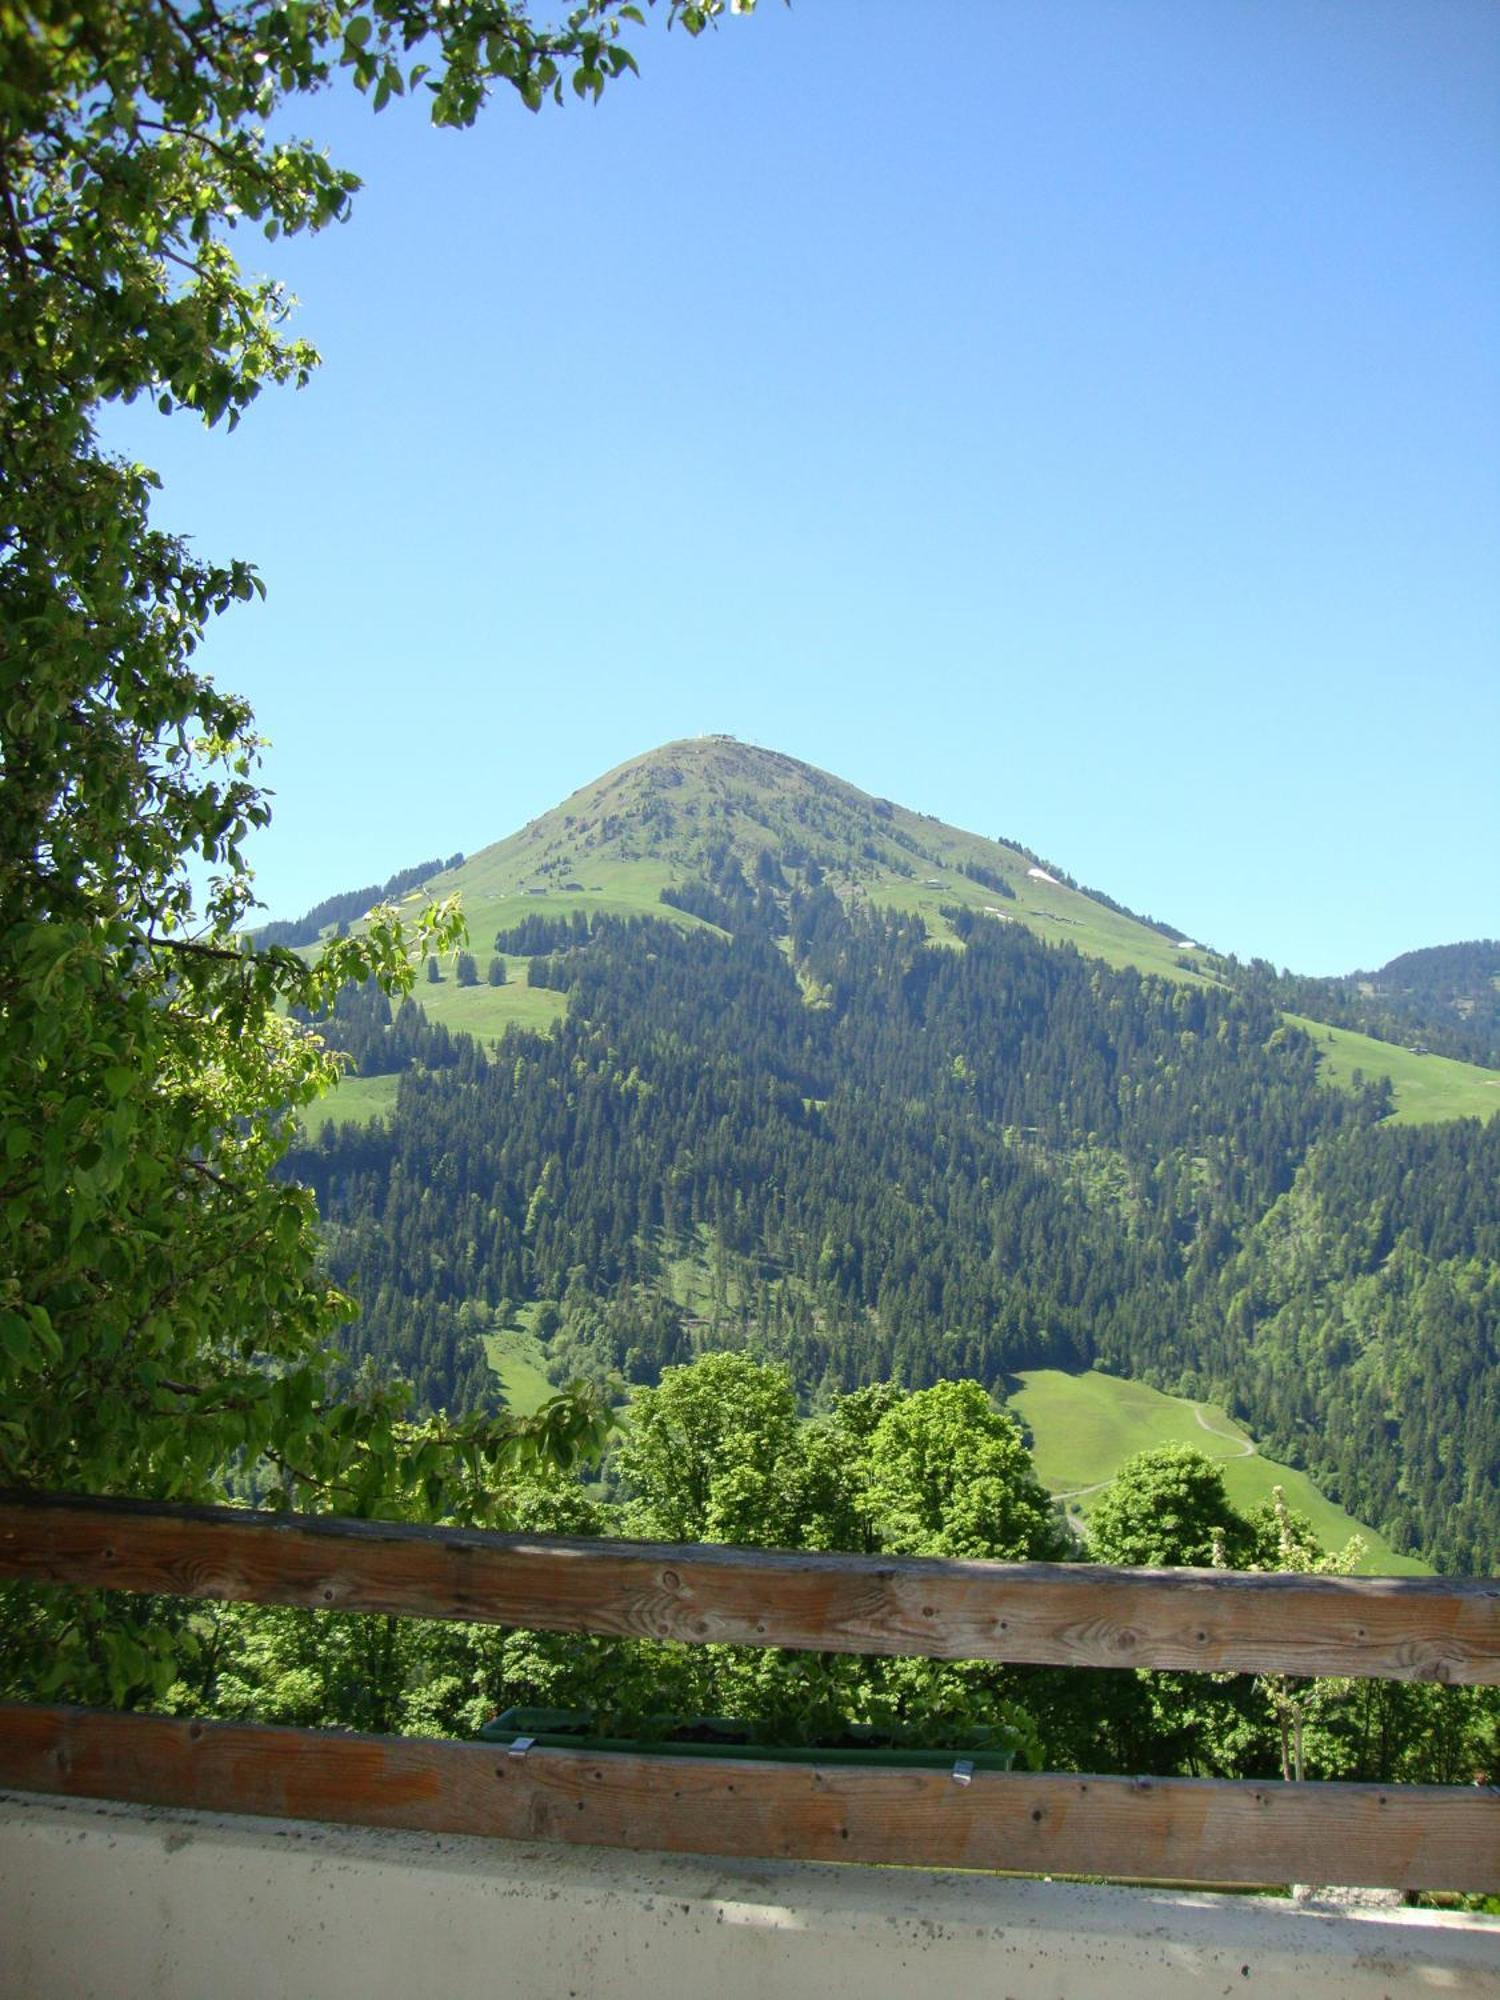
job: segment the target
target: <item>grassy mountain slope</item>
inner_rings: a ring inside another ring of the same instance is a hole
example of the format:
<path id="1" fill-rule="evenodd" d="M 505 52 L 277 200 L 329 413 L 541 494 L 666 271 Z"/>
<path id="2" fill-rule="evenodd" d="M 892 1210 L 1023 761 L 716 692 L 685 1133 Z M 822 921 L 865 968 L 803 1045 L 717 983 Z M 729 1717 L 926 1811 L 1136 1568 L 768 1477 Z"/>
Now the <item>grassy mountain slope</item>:
<path id="1" fill-rule="evenodd" d="M 1427 1574 L 1430 1566 L 1409 1555 L 1397 1554 L 1376 1532 L 1330 1501 L 1307 1474 L 1264 1455 L 1241 1427 L 1218 1408 L 1161 1392 L 1144 1383 L 1093 1371 L 1073 1375 L 1055 1370 L 1023 1371 L 1009 1402 L 1030 1433 L 1038 1478 L 1083 1519 L 1128 1456 L 1167 1443 L 1187 1444 L 1221 1465 L 1231 1502 L 1243 1513 L 1267 1503 L 1279 1484 L 1290 1507 L 1308 1518 L 1325 1549 L 1338 1550 L 1356 1533 L 1367 1543 L 1360 1574 Z"/>
<path id="2" fill-rule="evenodd" d="M 989 909 L 1049 940 L 1067 938 L 1089 955 L 1182 979 L 1197 976 L 1175 963 L 1183 955 L 1176 941 L 1060 882 L 1042 880 L 1028 871 L 1042 866 L 1028 851 L 917 814 L 780 753 L 713 736 L 675 742 L 622 765 L 574 793 L 557 808 L 430 882 L 433 894 L 462 893 L 472 936 L 479 944 L 530 914 L 570 914 L 575 908 L 615 915 L 649 914 L 689 925 L 698 920 L 660 904 L 660 889 L 704 873 L 712 855 L 728 846 L 753 882 L 761 855 L 773 856 L 790 876 L 801 878 L 812 863 L 843 897 L 921 914 L 940 933 L 944 905 Z M 1011 890 L 1010 897 L 961 872 L 966 864 L 997 873 Z"/>
<path id="3" fill-rule="evenodd" d="M 821 875 L 852 908 L 864 904 L 920 915 L 935 936 L 952 935 L 942 910 L 959 907 L 1019 926 L 1047 942 L 1065 942 L 1117 969 L 1130 968 L 1190 984 L 1219 979 L 1214 957 L 1073 887 L 1025 848 L 958 829 L 883 799 L 790 757 L 717 735 L 675 742 L 630 761 L 581 788 L 553 810 L 429 881 L 430 894 L 461 893 L 475 953 L 484 958 L 494 936 L 533 916 L 651 916 L 691 929 L 705 920 L 661 903 L 661 891 L 702 876 L 727 848 L 752 882 L 767 856 L 797 885 Z M 1354 1070 L 1391 1079 L 1399 1119 L 1489 1117 L 1500 1105 L 1500 1077 L 1473 1064 L 1415 1052 L 1342 1026 L 1325 1030 L 1292 1013 L 1316 1035 L 1329 1083 L 1344 1085 Z M 422 986 L 416 995 L 434 1018 L 453 1028 L 492 1036 L 511 1023 L 543 1026 L 547 1006 L 501 988 L 491 999 Z"/>
<path id="4" fill-rule="evenodd" d="M 449 965 L 439 983 L 419 982 L 414 995 L 431 1019 L 452 1030 L 482 1038 L 496 1038 L 512 1026 L 539 1031 L 551 1029 L 567 1012 L 567 996 L 560 992 L 531 984 L 524 959 L 510 956 L 508 983 L 492 988 L 483 977 L 483 964 L 490 954 L 483 954 L 479 985 L 459 986 Z"/>
<path id="5" fill-rule="evenodd" d="M 1437 1053 L 1410 1049 L 1342 1027 L 1332 1026 L 1293 1012 L 1283 1017 L 1306 1030 L 1319 1050 L 1325 1080 L 1336 1087 L 1348 1084 L 1357 1070 L 1366 1077 L 1385 1076 L 1391 1080 L 1395 1096 L 1394 1122 L 1421 1123 L 1469 1117 L 1489 1118 L 1500 1108 L 1500 1073 Z"/>
<path id="6" fill-rule="evenodd" d="M 546 1036 L 512 1030 L 497 1059 L 406 1009 L 382 1026 L 377 996 L 354 993 L 332 1025 L 373 1075 L 414 1063 L 385 1128 L 345 1125 L 291 1162 L 320 1195 L 332 1274 L 367 1302 L 355 1351 L 412 1374 L 433 1404 L 494 1392 L 480 1344 L 535 1305 L 551 1372 L 588 1374 L 619 1393 L 704 1346 L 749 1345 L 787 1360 L 803 1390 L 971 1374 L 995 1386 L 1020 1369 L 1102 1367 L 1234 1412 L 1282 1458 L 1318 1474 L 1350 1512 L 1460 1568 L 1500 1545 L 1494 1308 L 1500 1248 L 1483 1196 L 1500 1121 L 1380 1127 L 1384 1095 L 1327 1088 L 1312 1038 L 1282 1023 L 1270 1003 L 1214 984 L 1149 980 L 1043 944 L 1025 928 L 957 913 L 965 949 L 945 949 L 909 918 L 843 900 L 826 881 L 806 893 L 752 891 L 737 864 L 697 898 L 732 926 L 537 921 L 530 968 L 569 999 L 566 1015 Z M 707 1285 L 681 1285 L 683 1261 L 697 1256 Z"/>

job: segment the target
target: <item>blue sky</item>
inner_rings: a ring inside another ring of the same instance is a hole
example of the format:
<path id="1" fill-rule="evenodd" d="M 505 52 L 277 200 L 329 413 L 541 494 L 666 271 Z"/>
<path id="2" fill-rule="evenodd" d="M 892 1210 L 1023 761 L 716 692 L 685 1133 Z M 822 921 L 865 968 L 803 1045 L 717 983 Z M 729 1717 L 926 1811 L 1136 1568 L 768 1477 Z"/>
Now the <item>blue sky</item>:
<path id="1" fill-rule="evenodd" d="M 1500 13 L 1486 0 L 953 0 L 766 0 L 696 43 L 654 21 L 633 38 L 643 75 L 536 120 L 504 100 L 469 134 L 433 133 L 417 109 L 325 94 L 295 119 L 366 179 L 352 222 L 309 242 L 244 248 L 291 283 L 326 365 L 307 391 L 268 393 L 233 437 L 131 411 L 111 434 L 166 475 L 161 522 L 261 566 L 270 601 L 220 623 L 209 668 L 256 704 L 277 818 L 254 852 L 263 897 L 278 916 L 424 857 L 498 839 L 602 770 L 667 739 L 718 729 L 791 753 L 948 822 L 1025 841 L 1086 881 L 1226 949 L 1327 972 L 1500 927 Z"/>

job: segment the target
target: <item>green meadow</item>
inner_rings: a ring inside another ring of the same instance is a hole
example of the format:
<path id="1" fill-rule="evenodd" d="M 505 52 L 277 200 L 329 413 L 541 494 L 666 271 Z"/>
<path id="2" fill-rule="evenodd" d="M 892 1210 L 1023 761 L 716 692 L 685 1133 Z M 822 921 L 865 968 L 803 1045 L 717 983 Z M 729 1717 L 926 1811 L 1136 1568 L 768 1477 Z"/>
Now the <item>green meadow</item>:
<path id="1" fill-rule="evenodd" d="M 1285 1019 L 1308 1032 L 1320 1054 L 1320 1072 L 1329 1083 L 1348 1087 L 1357 1068 L 1367 1077 L 1386 1074 L 1393 1083 L 1397 1100 L 1392 1122 L 1422 1123 L 1465 1117 L 1488 1118 L 1500 1110 L 1500 1074 L 1438 1054 L 1417 1054 L 1412 1050 L 1289 1013 Z"/>
<path id="2" fill-rule="evenodd" d="M 436 898 L 455 891 L 460 893 L 472 950 L 484 971 L 494 936 L 530 917 L 571 918 L 575 911 L 627 918 L 648 916 L 687 928 L 702 928 L 702 920 L 660 902 L 660 891 L 681 880 L 684 870 L 667 862 L 648 859 L 625 860 L 610 854 L 578 857 L 577 889 L 565 889 L 558 883 L 524 889 L 518 886 L 517 836 L 468 860 L 458 871 L 434 878 L 425 892 Z"/>
<path id="3" fill-rule="evenodd" d="M 511 1026 L 542 1032 L 548 1031 L 567 1014 L 567 995 L 547 988 L 531 987 L 526 978 L 527 959 L 507 954 L 507 984 L 492 988 L 483 977 L 493 952 L 471 948 L 481 971 L 478 985 L 461 987 L 456 981 L 451 957 L 441 963 L 442 978 L 435 983 L 420 975 L 412 995 L 433 1022 L 483 1041 L 497 1039 Z"/>
<path id="4" fill-rule="evenodd" d="M 498 1379 L 505 1402 L 520 1416 L 530 1416 L 558 1392 L 544 1372 L 545 1355 L 540 1341 L 526 1325 L 531 1308 L 522 1308 L 513 1326 L 483 1337 L 486 1357 L 492 1371 Z"/>
<path id="5" fill-rule="evenodd" d="M 1221 1466 L 1229 1499 L 1243 1512 L 1269 1501 L 1278 1484 L 1293 1510 L 1308 1517 L 1322 1546 L 1337 1551 L 1356 1533 L 1367 1543 L 1360 1571 L 1373 1574 L 1428 1574 L 1430 1568 L 1417 1559 L 1397 1554 L 1379 1535 L 1329 1500 L 1306 1474 L 1260 1455 L 1245 1430 L 1219 1409 L 1165 1394 L 1142 1383 L 1094 1371 L 1078 1374 L 1038 1370 L 1022 1372 L 1008 1405 L 1030 1432 L 1037 1475 L 1054 1496 L 1063 1497 L 1071 1516 L 1085 1520 L 1091 1505 L 1129 1455 L 1170 1442 L 1190 1445 Z"/>
<path id="6" fill-rule="evenodd" d="M 315 1136 L 329 1120 L 338 1125 L 347 1122 L 363 1124 L 393 1111 L 400 1078 L 394 1074 L 368 1076 L 345 1075 L 333 1090 L 307 1108 L 302 1117 L 303 1126 Z"/>
<path id="7" fill-rule="evenodd" d="M 457 985 L 449 960 L 438 983 L 421 977 L 412 995 L 432 1020 L 483 1041 L 498 1039 L 510 1025 L 540 1032 L 550 1031 L 567 1012 L 567 995 L 549 989 L 531 987 L 526 980 L 527 961 L 521 956 L 507 959 L 508 984 L 497 988 L 483 982 L 470 988 Z M 303 1115 L 303 1127 L 315 1135 L 326 1121 L 367 1123 L 394 1110 L 400 1078 L 394 1074 L 368 1076 L 348 1075 Z"/>

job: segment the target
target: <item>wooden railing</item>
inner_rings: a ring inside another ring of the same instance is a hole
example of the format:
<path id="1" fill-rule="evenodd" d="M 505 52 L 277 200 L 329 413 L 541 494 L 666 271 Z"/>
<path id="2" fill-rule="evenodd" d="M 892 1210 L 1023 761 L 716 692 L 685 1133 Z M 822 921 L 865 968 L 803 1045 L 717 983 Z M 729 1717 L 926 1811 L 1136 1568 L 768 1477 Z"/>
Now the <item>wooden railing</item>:
<path id="1" fill-rule="evenodd" d="M 0 1496 L 0 1579 L 690 1642 L 1034 1663 L 1500 1683 L 1500 1580 L 1359 1578 L 921 1560 L 522 1536 L 113 1500 Z M 1494 1787 L 1391 1786 L 876 1769 L 533 1748 L 521 1756 L 483 1744 L 390 1738 L 25 1705 L 0 1706 L 0 1785 L 34 1791 L 405 1828 L 687 1852 L 1220 1882 L 1334 1881 L 1361 1885 L 1500 1892 L 1500 1795 Z"/>

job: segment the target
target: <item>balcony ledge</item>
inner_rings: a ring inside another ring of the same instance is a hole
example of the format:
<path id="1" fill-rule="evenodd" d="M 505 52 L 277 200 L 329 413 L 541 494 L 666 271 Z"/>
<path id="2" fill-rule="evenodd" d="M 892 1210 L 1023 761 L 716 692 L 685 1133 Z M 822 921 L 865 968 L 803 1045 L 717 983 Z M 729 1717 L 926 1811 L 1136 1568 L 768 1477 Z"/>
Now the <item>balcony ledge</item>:
<path id="1" fill-rule="evenodd" d="M 520 2000 L 749 2000 L 877 2000 L 923 1988 L 1014 2000 L 1296 1994 L 1310 2000 L 1393 2000 L 1399 1995 L 1500 1996 L 1500 1920 L 1456 1914 L 907 1870 L 687 1857 L 386 1831 L 0 1793 L 0 1989 L 36 2000 L 260 2000 L 293 1993 L 338 2000 L 505 1994 Z"/>

